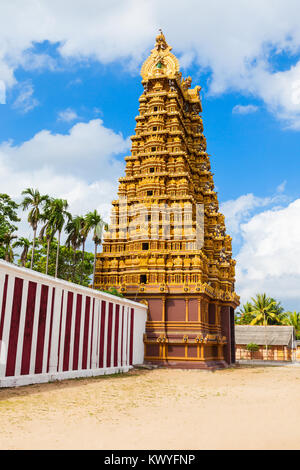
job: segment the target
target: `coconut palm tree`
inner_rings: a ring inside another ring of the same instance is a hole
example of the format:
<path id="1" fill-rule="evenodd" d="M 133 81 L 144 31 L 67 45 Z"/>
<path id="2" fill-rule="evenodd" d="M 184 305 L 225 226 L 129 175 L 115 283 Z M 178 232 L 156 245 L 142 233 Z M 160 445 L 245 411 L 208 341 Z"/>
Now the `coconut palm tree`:
<path id="1" fill-rule="evenodd" d="M 80 234 L 81 235 L 82 251 L 82 266 L 81 270 L 80 283 L 82 283 L 83 273 L 84 256 L 85 252 L 85 243 L 91 229 L 91 225 L 90 227 L 86 220 L 86 215 L 83 219 L 82 226 Z"/>
<path id="2" fill-rule="evenodd" d="M 294 326 L 295 329 L 297 334 L 299 334 L 300 330 L 300 313 L 295 311 L 293 312 L 285 312 L 283 320 L 283 324 L 287 325 Z"/>
<path id="3" fill-rule="evenodd" d="M 93 276 L 93 289 L 95 285 L 95 271 L 96 265 L 97 251 L 98 245 L 100 245 L 102 241 L 103 229 L 107 230 L 107 225 L 103 220 L 99 213 L 95 209 L 93 212 L 89 212 L 85 217 L 85 223 L 86 229 L 88 232 L 93 229 L 93 240 L 95 247 L 94 261 Z"/>
<path id="4" fill-rule="evenodd" d="M 252 306 L 251 302 L 246 302 L 240 309 L 237 313 L 236 322 L 239 324 L 247 324 L 249 325 L 253 319 L 253 313 L 252 315 L 253 308 L 253 304 Z"/>
<path id="5" fill-rule="evenodd" d="M 50 223 L 53 228 L 53 235 L 58 231 L 58 238 L 56 258 L 56 262 L 55 277 L 58 277 L 58 265 L 60 245 L 61 234 L 66 220 L 70 220 L 71 214 L 67 210 L 68 206 L 68 202 L 63 199 L 53 199 L 51 203 L 51 209 L 50 213 L 49 218 Z"/>
<path id="6" fill-rule="evenodd" d="M 268 359 L 268 349 L 266 327 L 269 324 L 281 324 L 281 314 L 279 313 L 280 307 L 274 299 L 269 297 L 265 294 L 256 294 L 256 297 L 251 299 L 253 303 L 253 309 L 252 313 L 254 317 L 250 324 L 253 325 L 265 325 L 265 336 L 266 356 Z"/>
<path id="7" fill-rule="evenodd" d="M 28 215 L 28 221 L 31 226 L 33 230 L 33 236 L 32 251 L 30 267 L 32 269 L 33 265 L 36 237 L 37 226 L 40 221 L 41 217 L 41 210 L 45 204 L 49 199 L 49 195 L 41 195 L 39 191 L 32 188 L 28 188 L 21 192 L 25 196 L 21 204 L 24 211 L 30 207 L 32 207 Z"/>
<path id="8" fill-rule="evenodd" d="M 279 322 L 280 323 L 284 317 L 284 308 L 281 303 L 282 302 L 278 301 L 272 297 L 270 297 L 270 300 L 275 303 L 274 309 L 277 316 L 278 316 Z"/>
<path id="9" fill-rule="evenodd" d="M 72 247 L 74 253 L 73 268 L 73 281 L 75 281 L 76 258 L 76 252 L 79 248 L 82 242 L 81 232 L 84 224 L 84 218 L 81 216 L 70 217 L 65 227 L 65 231 L 68 236 L 66 242 L 66 247 Z"/>
<path id="10" fill-rule="evenodd" d="M 264 293 L 262 294 L 256 294 L 256 297 L 251 299 L 253 307 L 252 314 L 254 318 L 251 322 L 251 325 L 258 325 L 277 324 L 281 324 L 281 318 L 278 310 L 278 306 L 277 301 L 269 297 Z"/>
<path id="11" fill-rule="evenodd" d="M 49 198 L 49 199 L 46 203 L 44 208 L 44 212 L 41 215 L 41 221 L 44 223 L 41 229 L 39 236 L 39 240 L 42 241 L 45 239 L 47 244 L 46 263 L 45 273 L 48 274 L 50 247 L 52 241 L 54 237 L 54 219 L 52 216 L 52 210 L 53 198 Z"/>
<path id="12" fill-rule="evenodd" d="M 13 248 L 22 248 L 23 250 L 20 256 L 21 265 L 24 267 L 25 267 L 27 259 L 28 253 L 31 243 L 28 239 L 24 237 L 20 237 L 13 245 Z"/>

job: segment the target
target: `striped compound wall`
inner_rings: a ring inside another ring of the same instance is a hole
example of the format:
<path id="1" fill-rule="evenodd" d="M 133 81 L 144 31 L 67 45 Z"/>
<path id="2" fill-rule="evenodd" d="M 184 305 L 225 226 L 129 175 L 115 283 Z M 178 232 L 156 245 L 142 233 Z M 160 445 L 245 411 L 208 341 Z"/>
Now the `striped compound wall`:
<path id="1" fill-rule="evenodd" d="M 79 377 L 93 376 L 128 371 L 132 365 L 144 363 L 143 335 L 145 330 L 147 307 L 141 304 L 70 283 L 1 261 L 0 262 L 0 387 L 7 387 Z"/>

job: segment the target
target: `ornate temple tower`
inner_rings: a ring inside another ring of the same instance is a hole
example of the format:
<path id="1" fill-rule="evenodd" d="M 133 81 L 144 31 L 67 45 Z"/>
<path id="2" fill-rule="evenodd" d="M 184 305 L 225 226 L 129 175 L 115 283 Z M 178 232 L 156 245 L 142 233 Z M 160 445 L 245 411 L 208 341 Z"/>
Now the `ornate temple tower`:
<path id="1" fill-rule="evenodd" d="M 103 289 L 115 288 L 126 297 L 149 304 L 145 340 L 145 362 L 177 367 L 198 368 L 223 367 L 234 362 L 234 310 L 240 301 L 234 290 L 235 262 L 232 258 L 231 239 L 225 232 L 224 216 L 220 213 L 204 137 L 202 119 L 199 114 L 202 110 L 199 85 L 191 90 L 191 78 L 182 79 L 178 60 L 174 55 L 161 32 L 156 39 L 155 47 L 143 65 L 141 72 L 144 91 L 139 100 L 140 104 L 135 135 L 131 137 L 132 143 L 131 155 L 126 157 L 126 175 L 120 179 L 118 199 L 112 202 L 113 208 L 110 228 L 105 237 L 103 245 L 103 253 L 98 255 L 96 269 L 96 288 Z"/>

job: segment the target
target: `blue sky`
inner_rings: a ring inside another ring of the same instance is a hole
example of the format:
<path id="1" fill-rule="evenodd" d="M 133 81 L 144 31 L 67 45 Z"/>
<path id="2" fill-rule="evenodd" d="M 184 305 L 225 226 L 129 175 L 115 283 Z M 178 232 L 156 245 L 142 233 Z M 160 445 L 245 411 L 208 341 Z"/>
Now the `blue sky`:
<path id="1" fill-rule="evenodd" d="M 118 176 L 122 175 L 125 155 L 129 153 L 130 143 L 128 137 L 134 133 L 135 117 L 138 113 L 138 99 L 142 92 L 140 68 L 154 44 L 158 28 L 162 27 L 168 41 L 181 62 L 183 75 L 192 77 L 194 85 L 201 85 L 204 129 L 221 208 L 225 214 L 228 231 L 233 237 L 234 254 L 237 259 L 237 289 L 244 300 L 261 289 L 281 298 L 287 308 L 300 310 L 300 217 L 299 161 L 300 157 L 300 34 L 297 22 L 300 12 L 300 7 L 296 1 L 265 0 L 263 8 L 258 1 L 228 2 L 217 0 L 210 2 L 187 0 L 185 9 L 178 0 L 161 5 L 155 0 L 115 0 L 110 3 L 99 1 L 66 0 L 63 7 L 59 1 L 38 0 L 39 9 L 30 0 L 24 10 L 21 0 L 11 0 L 8 6 L 0 5 L 0 38 L 3 45 L 0 60 L 0 191 L 9 193 L 19 201 L 21 189 L 28 186 L 38 187 L 42 191 L 68 199 L 74 214 L 97 208 L 106 216 L 116 192 Z M 23 221 L 19 230 L 31 236 Z"/>
<path id="2" fill-rule="evenodd" d="M 215 176 L 215 183 L 219 190 L 220 201 L 225 201 L 251 191 L 261 197 L 273 194 L 275 188 L 284 181 L 288 181 L 287 191 L 292 198 L 299 197 L 299 184 L 300 132 L 285 128 L 284 124 L 268 111 L 262 101 L 254 97 L 235 92 L 227 92 L 219 96 L 209 96 L 209 86 L 210 74 L 200 72 L 197 65 L 192 64 L 182 72 L 193 77 L 198 77 L 193 84 L 199 83 L 202 87 L 203 118 L 208 145 L 208 152 L 212 155 L 211 160 Z M 25 112 L 22 106 L 16 108 L 14 104 L 20 92 L 19 84 L 9 91 L 6 105 L 0 106 L 0 117 L 2 124 L 0 131 L 0 141 L 12 140 L 15 146 L 31 138 L 40 131 L 47 129 L 54 133 L 67 134 L 75 122 L 88 122 L 92 119 L 101 118 L 105 126 L 126 137 L 134 134 L 135 122 L 134 118 L 138 113 L 138 99 L 142 92 L 141 78 L 138 70 L 134 73 L 125 69 L 122 63 L 117 62 L 107 65 L 90 60 L 83 63 L 62 64 L 59 70 L 40 70 L 28 71 L 18 68 L 14 75 L 21 86 L 32 86 L 36 103 L 33 108 Z M 56 48 L 49 48 L 49 43 L 43 43 L 38 49 L 40 53 L 47 51 L 53 59 L 57 57 Z M 70 108 L 77 116 L 69 121 L 58 118 L 59 113 Z M 234 108 L 238 106 L 246 107 L 250 105 L 258 109 L 246 114 L 235 113 Z M 276 62 L 281 69 L 281 62 L 287 67 L 286 57 Z M 294 60 L 289 60 L 290 66 Z M 123 153 L 118 158 L 123 159 Z M 146 49 L 145 54 L 151 51 Z"/>

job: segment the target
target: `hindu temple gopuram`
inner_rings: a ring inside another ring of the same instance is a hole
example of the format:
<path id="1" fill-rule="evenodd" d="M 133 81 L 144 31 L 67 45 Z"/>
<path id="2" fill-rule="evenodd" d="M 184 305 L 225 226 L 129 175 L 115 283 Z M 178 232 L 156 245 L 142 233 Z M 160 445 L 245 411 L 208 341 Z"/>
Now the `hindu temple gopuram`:
<path id="1" fill-rule="evenodd" d="M 208 368 L 223 367 L 234 362 L 234 310 L 240 302 L 234 290 L 235 274 L 235 262 L 232 258 L 231 238 L 226 234 L 224 216 L 220 213 L 204 136 L 201 112 L 200 87 L 191 88 L 191 77 L 183 80 L 178 59 L 171 53 L 171 49 L 161 32 L 157 37 L 155 47 L 143 65 L 141 71 L 144 90 L 139 100 L 139 114 L 136 118 L 135 135 L 131 136 L 132 144 L 131 155 L 125 157 L 126 173 L 119 181 L 118 199 L 112 202 L 112 216 L 109 230 L 105 236 L 102 253 L 97 256 L 96 279 L 96 288 L 106 290 L 114 287 L 127 298 L 148 303 L 148 318 L 144 340 L 146 362 L 173 367 L 196 368 Z"/>

